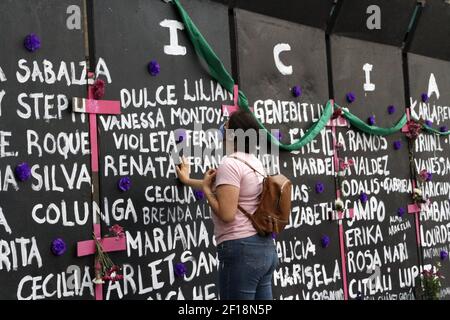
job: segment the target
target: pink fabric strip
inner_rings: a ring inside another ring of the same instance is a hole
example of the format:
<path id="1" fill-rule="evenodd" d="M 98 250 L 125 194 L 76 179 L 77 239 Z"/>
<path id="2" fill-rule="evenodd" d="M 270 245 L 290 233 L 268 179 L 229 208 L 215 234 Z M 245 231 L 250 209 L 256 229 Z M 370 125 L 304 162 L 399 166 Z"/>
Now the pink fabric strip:
<path id="1" fill-rule="evenodd" d="M 239 94 L 238 85 L 234 85 L 233 91 L 234 91 L 233 95 L 234 105 L 237 106 L 238 106 L 238 100 Z"/>
<path id="2" fill-rule="evenodd" d="M 416 204 L 409 204 L 408 207 L 408 213 L 412 213 L 411 214 L 420 212 L 421 211 L 421 207 L 420 207 Z"/>
<path id="3" fill-rule="evenodd" d="M 344 300 L 348 300 L 348 290 L 347 282 L 346 261 L 345 249 L 344 238 L 344 234 L 343 225 L 341 222 L 339 225 L 339 234 L 340 248 L 342 269 L 343 279 Z"/>
<path id="4" fill-rule="evenodd" d="M 354 208 L 350 208 L 349 210 L 348 208 L 348 217 L 346 217 L 352 219 L 354 216 Z"/>
<path id="5" fill-rule="evenodd" d="M 233 105 L 235 106 L 227 105 L 222 105 L 222 113 L 227 115 L 230 116 L 235 112 L 239 110 L 239 106 Z M 253 108 L 251 108 L 250 109 L 253 113 Z"/>
<path id="6" fill-rule="evenodd" d="M 340 247 L 341 265 L 343 280 L 344 300 L 348 300 L 348 291 L 347 278 L 346 261 L 343 225 L 341 221 L 339 224 L 339 243 Z M 335 172 L 339 171 L 339 162 L 336 145 L 337 144 L 336 135 L 336 126 L 332 125 L 333 140 L 333 144 L 334 156 L 333 154 L 335 165 Z M 340 199 L 340 191 L 339 186 L 336 189 L 336 197 Z M 331 100 L 331 103 L 334 104 L 334 100 Z M 339 217 L 341 213 L 338 213 L 338 217 Z"/>
<path id="7" fill-rule="evenodd" d="M 417 243 L 419 247 L 421 246 L 420 231 L 420 219 L 419 214 L 417 214 L 415 215 L 416 231 L 416 237 Z"/>
<path id="8" fill-rule="evenodd" d="M 239 107 L 234 105 L 235 106 L 227 105 L 222 105 L 222 113 L 228 116 L 230 116 L 239 109 Z"/>
<path id="9" fill-rule="evenodd" d="M 420 218 L 419 216 L 421 208 L 420 210 L 420 207 L 416 214 L 415 220 L 416 224 L 416 238 L 417 244 L 419 247 L 421 243 L 420 238 Z M 416 186 L 416 181 L 414 179 L 412 180 L 413 190 Z M 410 213 L 409 211 L 409 207 L 415 205 L 417 208 L 417 204 L 411 204 L 409 205 L 408 206 L 408 213 Z"/>
<path id="10" fill-rule="evenodd" d="M 235 112 L 239 110 L 238 100 L 239 96 L 239 92 L 238 85 L 234 85 L 233 90 L 233 99 L 234 105 L 222 105 L 222 113 L 225 115 L 230 116 Z M 253 112 L 253 108 L 249 108 L 252 112 Z"/>
<path id="11" fill-rule="evenodd" d="M 98 149 L 97 130 L 96 115 L 94 114 L 89 114 L 89 124 L 90 134 L 91 156 L 91 168 L 93 172 L 98 172 Z"/>
<path id="12" fill-rule="evenodd" d="M 95 287 L 95 299 L 98 300 L 103 300 L 103 285 L 101 284 L 96 284 Z M 98 223 L 94 223 L 93 226 L 93 231 L 95 236 L 99 241 L 101 238 L 101 225 Z M 95 264 L 95 269 L 98 270 L 102 267 L 101 266 L 100 262 L 96 261 Z M 94 244 L 94 254 L 95 252 L 95 242 Z"/>
<path id="13" fill-rule="evenodd" d="M 330 119 L 326 125 L 326 126 L 331 127 L 346 127 L 348 126 L 348 122 L 345 118 L 341 117 L 336 118 L 338 119 Z"/>
<path id="14" fill-rule="evenodd" d="M 93 230 L 94 234 L 95 235 L 97 239 L 101 239 L 101 225 L 97 223 L 96 222 L 93 226 Z"/>
<path id="15" fill-rule="evenodd" d="M 409 128 L 408 124 L 405 124 L 402 128 L 401 130 L 403 134 L 404 133 L 409 132 Z"/>
<path id="16" fill-rule="evenodd" d="M 420 247 L 421 246 L 420 231 L 420 212 L 421 210 L 420 209 L 416 212 L 415 217 L 416 236 L 416 241 L 418 246 Z M 410 121 L 411 117 L 410 112 L 410 108 L 406 108 L 407 120 Z M 413 188 L 416 188 L 416 182 L 413 178 L 412 183 Z M 410 206 L 412 205 L 408 205 L 408 211 L 409 213 Z"/>
<path id="17" fill-rule="evenodd" d="M 91 154 L 91 168 L 92 172 L 98 172 L 98 148 L 97 125 L 97 120 L 95 114 L 89 114 L 89 130 Z M 103 284 L 95 284 L 95 300 L 103 300 Z M 97 239 L 101 239 L 101 224 L 95 223 L 94 219 L 93 230 L 94 235 Z M 92 85 L 88 85 L 88 99 L 94 99 L 94 90 Z M 100 270 L 101 266 L 99 262 L 95 260 L 94 268 L 95 266 L 95 270 Z M 87 77 L 92 79 L 95 76 L 93 72 L 89 72 Z M 93 250 L 95 254 L 95 242 Z"/>
<path id="18" fill-rule="evenodd" d="M 406 124 L 402 127 L 401 131 L 404 133 L 408 132 L 409 131 L 409 127 L 408 124 Z M 406 108 L 406 110 L 407 120 L 410 121 L 410 112 L 409 108 Z"/>
<path id="19" fill-rule="evenodd" d="M 77 243 L 77 256 L 80 257 L 94 254 L 96 250 L 95 249 L 95 244 L 94 240 L 84 240 L 86 241 L 81 241 Z"/>
<path id="20" fill-rule="evenodd" d="M 101 100 L 87 99 L 85 100 L 86 104 L 86 108 L 85 112 L 89 113 L 100 114 L 120 114 L 120 103 L 119 101 L 107 100 Z"/>
<path id="21" fill-rule="evenodd" d="M 98 148 L 97 127 L 97 122 L 96 115 L 94 114 L 89 114 L 89 121 L 90 137 L 91 159 L 91 168 L 93 172 L 98 172 Z M 93 86 L 89 86 L 88 89 L 88 99 L 93 99 Z"/>
<path id="22" fill-rule="evenodd" d="M 95 299 L 99 301 L 102 300 L 103 300 L 103 285 L 101 284 L 96 284 L 95 289 Z"/>
<path id="23" fill-rule="evenodd" d="M 99 240 L 105 252 L 123 251 L 126 250 L 126 238 L 118 238 L 112 237 L 110 238 L 104 238 Z M 95 240 L 84 240 L 86 241 L 81 241 L 77 243 L 77 256 L 80 257 L 95 254 L 96 250 Z"/>

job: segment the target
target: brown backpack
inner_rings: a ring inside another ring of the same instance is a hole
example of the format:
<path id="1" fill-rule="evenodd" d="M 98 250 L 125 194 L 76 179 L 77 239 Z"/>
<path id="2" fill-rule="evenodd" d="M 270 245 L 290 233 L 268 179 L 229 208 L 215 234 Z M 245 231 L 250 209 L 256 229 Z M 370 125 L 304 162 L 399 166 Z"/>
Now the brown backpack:
<path id="1" fill-rule="evenodd" d="M 250 219 L 254 227 L 261 236 L 266 236 L 273 233 L 277 234 L 284 230 L 285 226 L 289 223 L 289 218 L 291 211 L 291 192 L 292 184 L 290 180 L 283 175 L 275 175 L 269 176 L 262 174 L 251 166 L 247 161 L 234 156 L 229 156 L 244 163 L 254 171 L 264 177 L 263 184 L 263 189 L 261 195 L 260 204 L 254 213 L 250 214 L 238 204 L 238 209 Z"/>

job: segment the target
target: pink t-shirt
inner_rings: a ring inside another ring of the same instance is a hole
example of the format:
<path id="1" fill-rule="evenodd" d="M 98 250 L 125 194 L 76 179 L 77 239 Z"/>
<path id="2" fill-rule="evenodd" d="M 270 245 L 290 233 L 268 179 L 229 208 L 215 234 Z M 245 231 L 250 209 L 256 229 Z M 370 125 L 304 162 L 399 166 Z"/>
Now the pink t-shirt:
<path id="1" fill-rule="evenodd" d="M 217 169 L 215 186 L 224 185 L 231 185 L 240 188 L 238 202 L 248 213 L 253 214 L 259 205 L 262 188 L 263 177 L 260 174 L 256 173 L 241 161 L 230 157 L 225 157 Z M 241 212 L 237 210 L 234 222 L 226 223 L 221 220 L 213 213 L 212 218 L 214 225 L 214 232 L 217 244 L 227 240 L 239 239 L 251 236 L 257 233 L 250 220 Z M 254 155 L 241 152 L 232 153 L 232 155 L 248 162 L 250 165 L 261 173 L 265 173 L 263 166 L 259 159 Z"/>

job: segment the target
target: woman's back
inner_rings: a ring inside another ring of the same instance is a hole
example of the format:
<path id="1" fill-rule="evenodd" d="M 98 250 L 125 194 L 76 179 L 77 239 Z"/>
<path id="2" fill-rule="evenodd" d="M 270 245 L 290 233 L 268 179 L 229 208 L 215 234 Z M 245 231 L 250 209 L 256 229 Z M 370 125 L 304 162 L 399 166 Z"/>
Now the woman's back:
<path id="1" fill-rule="evenodd" d="M 262 187 L 263 178 L 260 174 L 256 173 L 247 165 L 241 161 L 232 157 L 234 156 L 245 161 L 250 164 L 253 168 L 264 174 L 264 169 L 260 160 L 252 154 L 241 152 L 235 152 L 231 156 L 225 157 L 217 170 L 215 186 L 224 185 L 231 185 L 239 188 L 239 197 L 238 204 L 243 207 L 246 211 L 252 214 L 257 208 L 259 204 Z M 249 219 L 242 213 L 238 209 L 234 221 L 227 223 L 222 221 L 213 214 L 212 217 L 214 224 L 214 231 L 217 244 L 227 240 L 239 239 L 251 236 L 257 233 Z"/>

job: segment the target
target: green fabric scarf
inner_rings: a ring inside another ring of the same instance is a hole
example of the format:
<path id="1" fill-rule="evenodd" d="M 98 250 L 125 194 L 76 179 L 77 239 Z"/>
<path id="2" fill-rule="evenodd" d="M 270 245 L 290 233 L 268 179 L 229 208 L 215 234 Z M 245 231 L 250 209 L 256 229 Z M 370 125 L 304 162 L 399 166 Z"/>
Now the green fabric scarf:
<path id="1" fill-rule="evenodd" d="M 228 72 L 221 61 L 210 46 L 182 6 L 178 0 L 172 0 L 181 17 L 191 42 L 198 56 L 204 60 L 208 67 L 211 77 L 221 84 L 227 90 L 231 93 L 235 84 L 234 80 Z M 270 141 L 284 150 L 291 151 L 298 150 L 316 138 L 319 133 L 326 125 L 332 116 L 333 112 L 333 102 L 329 99 L 320 119 L 313 124 L 300 139 L 291 144 L 283 144 L 274 136 L 270 132 L 259 119 L 255 118 L 260 128 L 265 131 Z M 398 132 L 407 123 L 407 118 L 406 113 L 392 128 L 383 128 L 375 126 L 370 126 L 343 107 L 343 115 L 350 123 L 354 127 L 368 134 L 385 136 Z M 239 90 L 239 95 L 238 104 L 241 109 L 251 112 L 248 100 L 244 93 Z M 449 135 L 450 131 L 443 133 L 429 127 L 423 126 L 426 131 L 442 135 Z M 340 108 L 337 104 L 334 108 Z"/>

